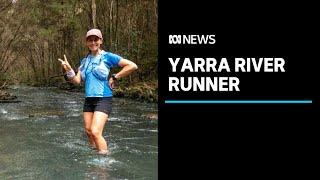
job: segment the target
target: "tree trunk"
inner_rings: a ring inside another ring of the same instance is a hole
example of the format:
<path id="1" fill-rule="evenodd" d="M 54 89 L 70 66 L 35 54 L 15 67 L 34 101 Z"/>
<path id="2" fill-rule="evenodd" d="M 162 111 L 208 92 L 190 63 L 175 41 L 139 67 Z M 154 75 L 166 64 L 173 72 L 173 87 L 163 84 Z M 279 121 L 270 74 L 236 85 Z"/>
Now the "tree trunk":
<path id="1" fill-rule="evenodd" d="M 93 28 L 97 28 L 96 19 L 96 4 L 95 0 L 92 0 L 92 18 Z"/>
<path id="2" fill-rule="evenodd" d="M 109 31 L 110 35 L 109 43 L 110 45 L 110 49 L 113 49 L 113 0 L 111 0 L 110 4 L 109 17 L 109 25 L 110 33 Z"/>

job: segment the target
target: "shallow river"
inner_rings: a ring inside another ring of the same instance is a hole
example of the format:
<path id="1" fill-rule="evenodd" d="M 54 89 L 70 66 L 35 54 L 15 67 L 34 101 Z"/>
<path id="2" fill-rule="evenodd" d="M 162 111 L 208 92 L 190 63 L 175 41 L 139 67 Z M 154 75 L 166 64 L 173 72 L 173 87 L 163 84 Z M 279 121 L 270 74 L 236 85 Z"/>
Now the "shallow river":
<path id="1" fill-rule="evenodd" d="M 84 100 L 83 93 L 62 91 L 54 88 L 40 88 L 13 86 L 8 91 L 12 94 L 18 96 L 19 103 L 0 103 L 0 179 L 157 179 L 158 173 L 158 133 L 157 104 L 143 103 L 126 99 L 114 98 L 113 103 L 113 110 L 103 132 L 103 136 L 107 139 L 111 153 L 109 156 L 99 155 L 89 147 L 83 127 L 82 108 Z"/>

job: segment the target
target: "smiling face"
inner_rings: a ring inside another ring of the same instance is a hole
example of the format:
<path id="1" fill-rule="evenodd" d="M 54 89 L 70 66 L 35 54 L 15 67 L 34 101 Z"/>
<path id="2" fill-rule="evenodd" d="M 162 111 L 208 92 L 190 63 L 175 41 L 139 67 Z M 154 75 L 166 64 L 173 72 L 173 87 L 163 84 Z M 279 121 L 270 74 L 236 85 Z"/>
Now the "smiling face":
<path id="1" fill-rule="evenodd" d="M 102 39 L 101 39 L 98 37 L 93 35 L 86 38 L 86 44 L 89 49 L 93 52 L 97 52 L 99 50 L 102 43 Z"/>

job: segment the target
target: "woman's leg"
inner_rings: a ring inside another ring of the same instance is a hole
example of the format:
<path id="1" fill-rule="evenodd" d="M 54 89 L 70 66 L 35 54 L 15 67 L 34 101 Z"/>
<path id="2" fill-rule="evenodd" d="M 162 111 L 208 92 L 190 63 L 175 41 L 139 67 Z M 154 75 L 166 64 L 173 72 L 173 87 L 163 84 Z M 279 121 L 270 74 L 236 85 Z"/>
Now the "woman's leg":
<path id="1" fill-rule="evenodd" d="M 108 154 L 108 148 L 107 143 L 103 137 L 102 135 L 104 127 L 105 124 L 108 118 L 108 115 L 104 113 L 99 111 L 95 111 L 93 115 L 93 118 L 91 126 L 91 132 L 93 136 L 94 140 L 100 154 Z"/>
<path id="2" fill-rule="evenodd" d="M 90 145 L 95 148 L 96 148 L 96 145 L 94 141 L 94 136 L 93 138 L 91 127 L 93 119 L 93 114 L 95 113 L 91 112 L 83 112 L 84 118 L 84 125 L 85 131 L 88 137 Z"/>

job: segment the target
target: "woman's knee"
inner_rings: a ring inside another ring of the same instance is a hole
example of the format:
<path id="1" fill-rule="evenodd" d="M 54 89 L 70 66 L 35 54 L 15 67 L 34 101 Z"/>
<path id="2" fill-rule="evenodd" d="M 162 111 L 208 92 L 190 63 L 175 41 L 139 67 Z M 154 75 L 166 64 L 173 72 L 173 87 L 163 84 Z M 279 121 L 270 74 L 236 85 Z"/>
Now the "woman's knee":
<path id="1" fill-rule="evenodd" d="M 91 134 L 96 138 L 100 137 L 102 134 L 101 130 L 97 127 L 92 127 L 91 130 Z"/>
<path id="2" fill-rule="evenodd" d="M 90 128 L 85 128 L 85 130 L 86 134 L 91 136 L 92 134 L 92 129 Z"/>

